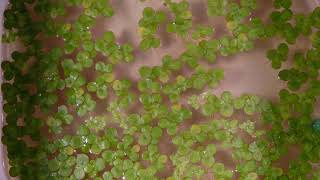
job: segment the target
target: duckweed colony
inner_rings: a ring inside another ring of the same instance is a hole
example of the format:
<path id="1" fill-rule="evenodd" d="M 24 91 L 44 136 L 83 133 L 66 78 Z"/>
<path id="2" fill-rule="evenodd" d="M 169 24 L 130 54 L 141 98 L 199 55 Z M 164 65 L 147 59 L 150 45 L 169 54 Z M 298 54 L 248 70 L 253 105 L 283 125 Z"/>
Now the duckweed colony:
<path id="1" fill-rule="evenodd" d="M 320 120 L 312 120 L 316 99 L 320 94 L 319 70 L 320 66 L 320 7 L 307 14 L 296 13 L 291 10 L 293 3 L 289 0 L 273 0 L 274 8 L 266 21 L 252 15 L 260 4 L 253 0 L 205 0 L 207 12 L 202 12 L 204 16 L 225 18 L 227 33 L 217 37 L 215 28 L 204 24 L 194 22 L 188 1 L 163 0 L 161 9 L 146 6 L 140 14 L 139 29 L 135 30 L 140 39 L 140 44 L 136 47 L 129 42 L 120 44 L 117 36 L 110 30 L 106 30 L 101 37 L 93 38 L 91 30 L 96 24 L 96 18 L 110 19 L 117 11 L 108 0 L 69 0 L 59 1 L 37 0 L 10 0 L 10 4 L 4 14 L 5 18 L 4 25 L 7 30 L 2 39 L 5 43 L 20 42 L 25 48 L 12 52 L 11 59 L 2 62 L 4 82 L 1 87 L 4 101 L 3 109 L 6 115 L 6 124 L 3 128 L 2 142 L 7 147 L 11 177 L 19 176 L 22 180 L 81 179 L 107 180 L 116 179 L 141 179 L 145 180 L 162 179 L 172 180 L 203 179 L 242 179 L 249 180 L 260 179 L 291 180 L 320 179 L 320 170 L 318 166 L 320 155 Z M 221 95 L 212 92 L 224 79 L 224 70 L 210 65 L 223 58 L 254 50 L 257 40 L 277 38 L 280 44 L 273 47 L 265 53 L 271 67 L 279 72 L 279 78 L 287 83 L 287 88 L 280 90 L 278 100 L 272 102 L 252 94 L 246 94 L 236 97 L 226 89 Z M 167 33 L 176 35 L 185 42 L 185 48 L 177 58 L 169 54 L 159 58 L 159 66 L 141 66 L 138 72 L 140 76 L 138 81 L 127 78 L 118 77 L 115 68 L 147 59 L 135 59 L 137 52 L 146 53 L 162 46 L 163 39 L 159 35 L 159 27 L 164 27 Z M 299 147 L 299 153 L 289 164 L 287 169 L 275 164 L 288 153 L 292 147 Z M 298 38 L 310 39 L 310 47 L 305 51 L 294 51 L 289 48 L 299 42 Z M 81 14 L 71 23 L 62 20 L 71 8 L 81 8 Z M 45 43 L 51 39 L 58 39 L 63 43 L 47 49 Z M 231 152 L 229 160 L 223 161 L 216 156 L 220 152 Z M 94 73 L 94 78 L 88 78 L 88 72 Z M 164 151 L 168 147 L 173 147 L 173 152 Z M 291 62 L 292 66 L 284 66 L 287 60 Z M 165 147 L 159 148 L 163 141 Z M 144 5 L 147 1 L 137 2 Z"/>

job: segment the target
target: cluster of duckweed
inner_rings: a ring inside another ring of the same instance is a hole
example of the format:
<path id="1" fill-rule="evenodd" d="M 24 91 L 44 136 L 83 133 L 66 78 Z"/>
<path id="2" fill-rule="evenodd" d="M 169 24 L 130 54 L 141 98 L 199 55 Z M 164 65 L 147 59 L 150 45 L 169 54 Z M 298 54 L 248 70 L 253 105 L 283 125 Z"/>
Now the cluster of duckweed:
<path id="1" fill-rule="evenodd" d="M 215 28 L 194 23 L 189 2 L 185 0 L 175 1 L 163 0 L 163 5 L 172 13 L 173 19 L 166 23 L 166 13 L 148 7 L 143 10 L 139 23 L 140 49 L 146 51 L 161 46 L 161 39 L 157 34 L 159 27 L 165 24 L 168 33 L 175 33 L 179 37 L 185 39 L 186 48 L 177 59 L 167 55 L 161 58 L 161 65 L 150 67 L 145 65 L 139 69 L 140 78 L 138 82 L 132 82 L 128 79 L 118 79 L 113 68 L 124 63 L 131 63 L 135 60 L 134 47 L 129 43 L 120 45 L 112 31 L 107 31 L 100 37 L 94 40 L 90 30 L 96 23 L 96 18 L 102 16 L 110 19 L 116 12 L 107 0 L 70 0 L 60 1 L 38 0 L 10 0 L 10 4 L 4 14 L 4 25 L 7 31 L 1 40 L 8 43 L 18 41 L 24 45 L 23 50 L 12 52 L 11 59 L 2 62 L 4 82 L 1 87 L 4 101 L 3 107 L 6 117 L 6 124 L 3 128 L 2 142 L 7 146 L 11 177 L 19 176 L 22 180 L 79 179 L 109 180 L 114 179 L 165 179 L 169 180 L 196 179 L 239 179 L 252 180 L 261 178 L 268 179 L 319 179 L 320 172 L 315 165 L 320 161 L 320 130 L 319 121 L 313 121 L 312 116 L 316 100 L 320 93 L 319 71 L 320 65 L 320 7 L 307 14 L 295 14 L 291 9 L 291 0 L 273 0 L 274 8 L 267 23 L 251 15 L 257 6 L 256 0 L 207 0 L 207 16 L 225 16 L 228 33 L 219 38 L 213 38 Z M 279 76 L 289 86 L 279 92 L 279 102 L 270 102 L 257 96 L 245 94 L 235 98 L 228 90 L 219 95 L 212 93 L 211 89 L 217 87 L 224 78 L 224 70 L 219 68 L 209 68 L 202 65 L 201 60 L 214 63 L 218 56 L 231 56 L 235 54 L 252 50 L 255 46 L 255 40 L 275 37 L 282 40 L 279 46 L 265 53 L 273 69 L 280 69 Z M 293 66 L 289 68 L 282 68 L 283 63 L 287 60 L 291 45 L 295 44 L 301 35 L 310 38 L 312 46 L 306 52 L 294 52 Z M 292 145 L 300 145 L 301 153 L 291 162 L 287 171 L 273 164 L 286 154 Z M 61 22 L 55 19 L 65 16 L 67 7 L 82 7 L 82 14 L 72 23 Z M 170 155 L 159 151 L 159 144 L 163 136 L 169 136 L 176 150 Z M 216 159 L 218 151 L 230 151 L 236 166 L 232 169 Z M 50 49 L 43 48 L 44 38 L 58 37 L 64 41 L 63 46 Z M 183 123 L 193 120 L 195 113 L 205 120 L 180 129 Z M 168 177 L 160 177 L 159 173 L 166 169 L 170 165 L 174 168 Z M 102 102 L 108 102 L 102 114 L 93 114 Z M 94 80 L 87 80 L 84 71 L 93 70 L 96 75 Z M 245 120 L 235 118 L 237 113 L 243 113 L 249 118 Z M 187 75 L 182 73 L 182 68 L 188 68 L 193 74 Z M 270 128 L 266 130 L 258 127 L 258 122 Z M 132 106 L 141 107 L 141 110 L 132 112 Z M 98 54 L 103 55 L 103 59 L 96 60 Z M 70 130 L 70 125 L 75 125 L 76 129 Z M 63 101 L 59 101 L 60 95 L 64 97 Z M 82 121 L 74 121 L 81 117 Z M 48 136 L 43 135 L 44 129 Z"/>

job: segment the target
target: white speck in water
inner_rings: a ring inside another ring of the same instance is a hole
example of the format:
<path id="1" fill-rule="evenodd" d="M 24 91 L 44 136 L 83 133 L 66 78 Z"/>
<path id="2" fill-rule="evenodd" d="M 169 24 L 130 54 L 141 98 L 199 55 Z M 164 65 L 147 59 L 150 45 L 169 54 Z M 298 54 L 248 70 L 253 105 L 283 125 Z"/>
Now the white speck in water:
<path id="1" fill-rule="evenodd" d="M 233 174 L 234 173 L 237 173 L 238 172 L 236 168 L 235 170 L 231 170 Z"/>

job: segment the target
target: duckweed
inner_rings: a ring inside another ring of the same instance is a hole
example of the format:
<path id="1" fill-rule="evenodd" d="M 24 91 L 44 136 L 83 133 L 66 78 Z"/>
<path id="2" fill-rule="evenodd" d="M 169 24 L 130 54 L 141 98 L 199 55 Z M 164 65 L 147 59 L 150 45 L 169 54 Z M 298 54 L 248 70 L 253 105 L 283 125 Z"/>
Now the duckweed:
<path id="1" fill-rule="evenodd" d="M 226 21 L 226 33 L 218 36 L 218 28 L 199 23 L 193 13 L 193 4 L 185 0 L 162 0 L 163 8 L 145 7 L 140 14 L 141 18 L 138 23 L 139 43 L 136 47 L 132 42 L 125 42 L 109 29 L 98 36 L 93 35 L 91 30 L 97 25 L 97 18 L 111 18 L 118 11 L 113 9 L 115 2 L 106 0 L 68 0 L 63 3 L 44 0 L 24 1 L 12 0 L 4 13 L 6 33 L 1 36 L 4 43 L 19 42 L 25 47 L 21 50 L 12 52 L 11 57 L 1 64 L 4 79 L 1 89 L 4 101 L 3 108 L 6 120 L 3 130 L 2 143 L 6 145 L 10 167 L 9 172 L 10 176 L 28 180 L 33 179 L 88 179 L 101 180 L 124 179 L 165 179 L 169 180 L 192 179 L 234 179 L 253 180 L 261 178 L 268 179 L 319 179 L 319 155 L 320 120 L 313 118 L 315 108 L 320 91 L 319 73 L 320 65 L 318 58 L 320 53 L 320 7 L 315 8 L 311 13 L 297 13 L 291 9 L 294 3 L 290 0 L 272 0 L 273 7 L 267 21 L 254 16 L 260 4 L 255 0 L 206 0 L 206 14 L 210 19 L 219 16 Z M 277 37 L 279 44 L 266 51 L 267 63 L 278 72 L 279 80 L 284 81 L 287 86 L 280 90 L 278 100 L 272 102 L 262 97 L 249 93 L 236 96 L 226 89 L 221 94 L 214 91 L 225 79 L 224 69 L 210 66 L 222 60 L 221 56 L 228 57 L 250 51 L 256 47 L 256 41 L 264 40 Z M 117 70 L 123 66 L 130 69 L 134 65 L 137 53 L 148 53 L 147 49 L 154 52 L 165 43 L 160 32 L 163 25 L 166 33 L 181 38 L 186 48 L 176 56 L 167 54 L 159 58 L 159 65 L 149 66 L 143 65 L 137 71 L 139 78 L 119 77 Z M 286 155 L 292 145 L 299 145 L 300 149 L 294 160 L 290 161 L 287 170 L 275 164 Z M 73 21 L 67 22 L 61 21 L 68 13 L 68 8 L 82 8 L 81 12 Z M 304 52 L 290 47 L 299 42 L 300 37 L 308 38 L 310 45 Z M 45 43 L 51 38 L 57 38 L 63 42 L 62 47 L 46 48 Z M 235 166 L 231 167 L 218 158 L 220 152 L 231 152 L 227 155 Z M 167 170 L 170 165 L 173 171 L 165 177 L 159 174 Z M 174 147 L 171 153 L 164 152 L 162 145 L 166 148 Z M 287 61 L 293 59 L 293 65 L 288 67 Z M 36 20 L 31 14 L 42 17 Z M 191 73 L 186 75 L 185 68 Z M 169 140 L 163 144 L 164 138 Z"/>

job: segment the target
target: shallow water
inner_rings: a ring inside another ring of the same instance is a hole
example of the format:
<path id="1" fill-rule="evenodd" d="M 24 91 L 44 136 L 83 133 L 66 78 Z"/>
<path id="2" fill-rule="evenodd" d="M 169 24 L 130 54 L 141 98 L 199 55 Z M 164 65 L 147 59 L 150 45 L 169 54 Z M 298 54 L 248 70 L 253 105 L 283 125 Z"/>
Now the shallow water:
<path id="1" fill-rule="evenodd" d="M 265 55 L 266 50 L 274 47 L 279 43 L 276 39 L 271 40 L 261 40 L 256 43 L 256 48 L 252 51 L 246 53 L 242 53 L 229 57 L 218 57 L 216 63 L 206 66 L 223 68 L 225 72 L 225 78 L 218 87 L 213 90 L 216 95 L 226 90 L 231 91 L 233 95 L 238 96 L 244 93 L 254 94 L 275 101 L 277 98 L 279 90 L 285 87 L 284 83 L 278 79 L 278 72 L 272 69 L 270 64 Z M 110 30 L 114 32 L 117 40 L 120 44 L 129 42 L 137 49 L 141 38 L 137 35 L 138 24 L 143 8 L 151 5 L 154 9 L 168 11 L 160 1 L 153 0 L 141 3 L 137 0 L 110 0 L 112 6 L 115 10 L 115 14 L 111 19 L 99 18 L 94 28 L 91 29 L 94 38 L 100 37 L 106 30 Z M 163 25 L 158 33 L 162 41 L 162 47 L 144 52 L 135 49 L 135 62 L 128 64 L 119 64 L 115 68 L 116 79 L 127 78 L 135 82 L 139 79 L 138 70 L 143 65 L 152 66 L 161 64 L 161 57 L 167 54 L 178 57 L 185 47 L 185 41 L 174 35 L 166 33 Z M 224 22 L 221 18 L 207 18 L 205 11 L 205 0 L 190 0 L 191 8 L 194 22 L 198 24 L 211 25 L 216 29 L 215 37 L 219 37 L 226 32 Z M 88 117 L 106 113 L 106 107 L 110 101 L 102 100 L 98 100 L 96 110 L 83 118 L 79 118 L 76 122 L 65 128 L 65 133 L 73 133 L 75 129 L 82 121 Z M 271 10 L 271 1 L 259 0 L 258 7 L 253 16 L 259 16 L 265 21 Z M 168 155 L 176 151 L 175 146 L 171 143 L 170 136 L 165 133 L 161 140 L 159 147 L 161 152 Z M 232 159 L 229 151 L 217 151 L 216 161 L 223 162 L 225 166 L 231 169 L 235 169 L 235 163 Z M 315 5 L 314 1 L 307 1 L 295 0 L 293 6 L 294 11 L 303 13 L 311 10 Z M 299 152 L 299 147 L 292 147 L 288 155 L 275 164 L 287 170 L 289 161 L 294 159 Z M 70 9 L 67 16 L 63 19 L 67 22 L 75 21 L 81 9 Z M 191 120 L 181 125 L 182 129 L 189 127 L 194 123 L 205 122 L 196 113 Z M 158 174 L 161 177 L 168 177 L 172 172 L 173 165 L 168 162 L 166 170 Z M 305 50 L 307 47 L 305 43 L 298 43 L 291 47 L 292 51 L 297 50 Z M 56 39 L 44 44 L 48 49 L 56 46 L 62 42 Z M 5 47 L 4 56 L 9 57 L 10 50 L 19 47 L 16 45 L 10 45 Z M 88 81 L 95 78 L 95 72 L 86 71 L 85 74 Z M 66 98 L 61 91 L 59 99 L 59 103 L 64 104 Z M 234 116 L 240 119 L 246 119 L 245 115 L 239 113 Z M 70 107 L 71 112 L 76 118 L 75 109 Z M 204 179 L 213 179 L 212 175 L 208 174 Z M 135 107 L 131 111 L 138 111 L 140 107 Z M 320 115 L 320 109 L 317 108 L 315 113 Z M 290 57 L 287 65 L 290 66 Z M 300 42 L 306 42 L 302 38 Z M 38 116 L 43 116 L 40 112 Z M 107 99 L 112 100 L 112 97 Z"/>

